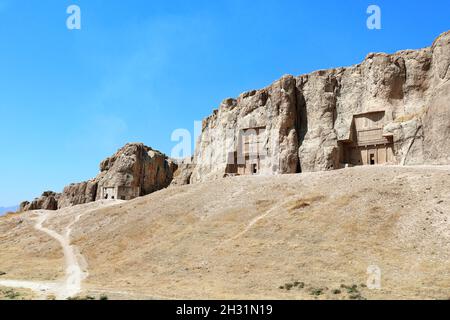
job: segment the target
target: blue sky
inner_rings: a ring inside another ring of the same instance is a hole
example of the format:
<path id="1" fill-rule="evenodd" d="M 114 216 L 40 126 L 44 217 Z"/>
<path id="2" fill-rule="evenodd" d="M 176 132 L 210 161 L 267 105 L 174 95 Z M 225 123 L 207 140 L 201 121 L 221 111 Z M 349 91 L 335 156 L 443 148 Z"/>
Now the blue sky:
<path id="1" fill-rule="evenodd" d="M 171 133 L 178 128 L 193 130 L 194 121 L 203 119 L 227 97 L 234 97 L 247 90 L 264 87 L 287 73 L 296 75 L 322 69 L 359 63 L 370 52 L 391 52 L 428 46 L 441 33 L 450 29 L 450 0 L 423 1 L 359 0 L 348 1 L 254 0 L 205 1 L 105 0 L 0 0 L 0 151 L 0 206 L 11 206 L 24 199 L 31 199 L 48 189 L 60 191 L 64 185 L 94 177 L 98 172 L 98 163 L 127 142 L 139 141 L 169 154 L 176 143 L 171 141 Z M 382 30 L 367 30 L 366 25 L 366 9 L 371 4 L 379 5 L 382 11 Z M 73 3 L 81 7 L 82 30 L 66 29 L 67 7 Z"/>

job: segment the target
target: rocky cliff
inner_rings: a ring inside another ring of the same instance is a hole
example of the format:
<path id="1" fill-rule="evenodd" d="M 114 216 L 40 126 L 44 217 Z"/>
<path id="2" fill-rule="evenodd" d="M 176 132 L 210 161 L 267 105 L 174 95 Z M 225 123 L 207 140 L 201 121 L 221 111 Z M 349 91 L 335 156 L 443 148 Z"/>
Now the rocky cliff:
<path id="1" fill-rule="evenodd" d="M 115 190 L 119 188 L 138 191 L 131 196 L 141 196 L 146 195 L 169 186 L 177 167 L 175 163 L 162 153 L 148 147 L 141 143 L 129 143 L 119 150 L 112 156 L 101 162 L 99 175 L 94 179 L 84 182 L 72 184 L 65 187 L 62 193 L 57 193 L 49 191 L 42 194 L 42 196 L 31 202 L 25 201 L 20 206 L 20 211 L 25 211 L 41 209 L 48 210 L 54 210 L 75 205 L 82 204 L 95 201 L 102 198 L 102 189 L 107 188 Z"/>
<path id="2" fill-rule="evenodd" d="M 193 170 L 195 166 L 192 161 L 192 157 L 190 157 L 185 159 L 179 160 L 175 160 L 176 162 L 177 170 L 174 172 L 173 177 L 171 184 L 173 186 L 185 185 L 190 184 L 190 182 Z"/>
<path id="3" fill-rule="evenodd" d="M 228 175 L 257 173 L 267 175 L 317 171 L 337 169 L 350 164 L 351 147 L 359 146 L 354 137 L 355 116 L 382 113 L 380 138 L 389 142 L 382 154 L 386 161 L 402 165 L 435 164 L 450 164 L 450 32 L 446 32 L 436 39 L 431 47 L 417 50 L 404 50 L 393 54 L 370 53 L 360 65 L 319 71 L 299 76 L 286 75 L 266 88 L 243 93 L 237 99 L 229 98 L 223 101 L 217 110 L 203 121 L 202 129 L 192 161 L 188 159 L 176 163 L 161 153 L 141 144 L 129 144 L 101 163 L 99 175 L 92 180 L 67 186 L 61 194 L 47 192 L 31 203 L 25 202 L 21 204 L 21 211 L 37 209 L 55 209 L 89 202 L 108 197 L 125 198 L 145 195 L 166 187 L 170 184 L 180 185 L 221 178 Z M 254 158 L 252 149 L 255 145 L 258 149 Z M 256 142 L 249 140 L 251 136 L 256 136 Z"/>
<path id="4" fill-rule="evenodd" d="M 219 178 L 226 175 L 232 153 L 239 149 L 239 134 L 253 128 L 258 130 L 258 138 L 265 156 L 257 173 L 266 174 L 276 174 L 315 171 L 336 169 L 343 166 L 341 145 L 350 139 L 355 115 L 383 110 L 384 117 L 383 136 L 392 137 L 394 164 L 450 164 L 450 32 L 446 32 L 436 39 L 431 47 L 418 50 L 405 50 L 394 54 L 370 53 L 361 64 L 349 67 L 323 70 L 296 77 L 287 75 L 266 88 L 244 93 L 236 99 L 226 99 L 213 114 L 203 121 L 203 129 L 197 144 L 192 167 L 185 169 L 192 172 L 189 183 Z"/>

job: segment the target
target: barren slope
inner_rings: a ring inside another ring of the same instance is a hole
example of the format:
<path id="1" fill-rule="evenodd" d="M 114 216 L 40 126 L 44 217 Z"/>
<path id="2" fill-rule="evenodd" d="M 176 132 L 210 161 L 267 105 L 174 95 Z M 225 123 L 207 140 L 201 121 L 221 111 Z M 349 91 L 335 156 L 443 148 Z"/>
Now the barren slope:
<path id="1" fill-rule="evenodd" d="M 83 284 L 84 293 L 97 294 L 104 293 L 113 298 L 250 298 L 348 299 L 352 294 L 344 288 L 340 294 L 333 294 L 333 289 L 356 284 L 362 298 L 423 298 L 446 299 L 450 297 L 450 167 L 363 167 L 329 172 L 263 177 L 239 177 L 180 187 L 174 187 L 131 201 L 97 209 L 87 205 L 72 208 L 87 211 L 73 227 L 71 237 L 86 261 L 89 275 Z M 64 265 L 57 243 L 32 229 L 29 220 L 33 212 L 22 218 L 25 222 L 18 224 L 17 217 L 0 218 L 0 270 L 8 273 L 4 277 L 28 280 L 48 280 L 61 276 Z M 382 290 L 370 290 L 361 285 L 367 282 L 367 267 L 376 264 L 382 271 Z M 62 230 L 68 219 L 68 213 L 58 212 L 47 221 L 46 227 Z M 288 291 L 279 287 L 296 281 L 305 283 L 304 288 L 299 285 Z"/>

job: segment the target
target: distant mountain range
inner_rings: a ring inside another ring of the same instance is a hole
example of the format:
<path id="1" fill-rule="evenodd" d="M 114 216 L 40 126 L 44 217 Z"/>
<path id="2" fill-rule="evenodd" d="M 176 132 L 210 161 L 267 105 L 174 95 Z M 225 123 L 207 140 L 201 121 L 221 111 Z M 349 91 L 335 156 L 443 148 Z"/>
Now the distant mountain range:
<path id="1" fill-rule="evenodd" d="M 0 207 L 0 216 L 8 212 L 13 212 L 17 211 L 18 207 L 19 206 L 14 206 L 10 207 Z"/>

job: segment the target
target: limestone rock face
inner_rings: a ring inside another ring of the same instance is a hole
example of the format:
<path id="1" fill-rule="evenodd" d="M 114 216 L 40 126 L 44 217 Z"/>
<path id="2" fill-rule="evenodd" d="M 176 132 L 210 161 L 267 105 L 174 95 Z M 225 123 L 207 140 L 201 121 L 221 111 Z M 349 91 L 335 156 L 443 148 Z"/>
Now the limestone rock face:
<path id="1" fill-rule="evenodd" d="M 446 164 L 450 163 L 450 73 L 450 31 L 439 37 L 434 43 L 432 47 L 433 56 L 432 57 L 432 72 L 430 77 L 433 89 L 428 96 L 426 113 L 423 118 L 424 128 L 424 154 L 425 163 L 430 164 Z"/>
<path id="2" fill-rule="evenodd" d="M 39 210 L 55 210 L 66 207 L 92 202 L 104 198 L 103 189 L 107 188 L 114 191 L 117 199 L 126 198 L 127 200 L 135 197 L 149 194 L 169 186 L 173 178 L 173 174 L 177 169 L 176 163 L 160 152 L 152 149 L 141 143 L 131 143 L 126 145 L 110 157 L 101 162 L 99 175 L 94 179 L 84 182 L 71 184 L 65 187 L 62 193 L 46 192 L 39 198 L 31 202 L 24 201 L 20 206 L 20 211 Z"/>
<path id="3" fill-rule="evenodd" d="M 250 128 L 257 130 L 264 128 L 262 134 L 258 131 L 256 135 L 266 157 L 253 161 L 244 159 L 242 172 L 264 174 L 276 174 L 330 170 L 342 167 L 342 144 L 351 139 L 354 116 L 382 111 L 384 115 L 383 135 L 392 138 L 394 163 L 405 165 L 432 164 L 450 164 L 450 73 L 450 32 L 446 32 L 439 37 L 431 47 L 417 50 L 405 50 L 392 54 L 370 53 L 361 64 L 350 67 L 319 71 L 297 77 L 285 76 L 266 88 L 245 93 L 234 99 L 226 99 L 214 113 L 203 121 L 203 128 L 196 147 L 190 183 L 220 178 L 231 172 L 229 163 L 236 163 L 231 154 L 239 148 L 239 132 L 244 132 Z"/>
<path id="4" fill-rule="evenodd" d="M 131 143 L 125 146 L 111 157 L 104 160 L 100 165 L 101 172 L 95 180 L 99 186 L 96 195 L 97 200 L 101 198 L 101 188 L 108 187 L 121 187 L 138 188 L 141 196 L 149 194 L 169 186 L 173 178 L 173 174 L 176 169 L 175 163 L 160 152 L 152 149 L 142 144 Z"/>
<path id="5" fill-rule="evenodd" d="M 90 202 L 95 201 L 97 192 L 97 188 L 98 184 L 96 180 L 90 180 L 92 181 L 83 182 L 69 185 L 65 187 L 59 199 L 58 204 L 58 208 L 62 208 L 71 206 Z"/>
<path id="6" fill-rule="evenodd" d="M 296 173 L 298 165 L 298 158 L 297 154 L 298 142 L 296 99 L 296 82 L 294 76 L 285 76 L 270 86 L 261 90 L 245 93 L 236 99 L 226 99 L 212 115 L 203 121 L 203 130 L 196 147 L 194 158 L 195 166 L 192 173 L 191 182 L 196 182 L 223 177 L 226 171 L 230 155 L 240 144 L 239 137 L 243 130 L 258 130 L 261 151 L 263 151 L 265 159 L 261 164 L 260 173 L 269 174 Z"/>
<path id="7" fill-rule="evenodd" d="M 20 212 L 35 210 L 57 210 L 58 208 L 58 200 L 60 195 L 54 192 L 50 191 L 45 191 L 41 196 L 41 197 L 35 199 L 31 202 L 25 201 L 20 204 L 19 209 Z"/>
<path id="8" fill-rule="evenodd" d="M 424 149 L 424 162 L 428 164 L 450 164 L 450 83 L 447 78 L 447 82 L 441 84 L 434 94 L 431 97 L 429 101 L 429 107 L 424 117 L 424 141 L 423 145 Z"/>
<path id="9" fill-rule="evenodd" d="M 171 183 L 172 186 L 183 185 L 191 184 L 190 183 L 190 178 L 191 178 L 194 167 L 192 158 L 187 158 L 177 162 L 176 164 L 178 169 L 174 172 L 173 179 Z"/>
<path id="10" fill-rule="evenodd" d="M 18 212 L 24 212 L 29 210 L 30 202 L 28 201 L 24 201 L 20 203 L 19 207 Z"/>

